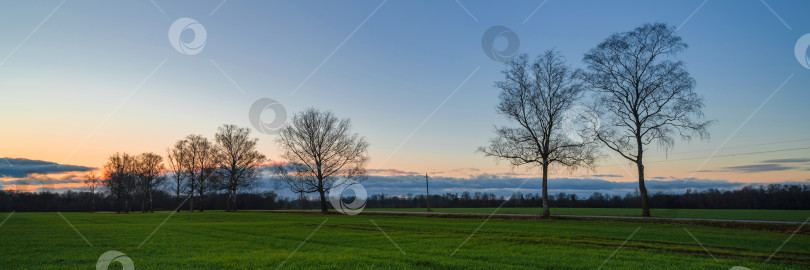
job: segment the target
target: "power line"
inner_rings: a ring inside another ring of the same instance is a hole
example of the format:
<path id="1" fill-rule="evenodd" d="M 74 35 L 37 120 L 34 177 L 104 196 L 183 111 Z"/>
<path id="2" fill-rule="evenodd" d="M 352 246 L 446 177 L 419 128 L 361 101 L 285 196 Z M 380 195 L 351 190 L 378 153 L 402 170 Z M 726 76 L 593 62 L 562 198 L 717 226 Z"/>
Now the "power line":
<path id="1" fill-rule="evenodd" d="M 801 150 L 810 149 L 810 147 L 799 147 L 797 148 L 793 148 L 773 150 L 750 152 L 732 154 L 720 155 L 716 155 L 713 157 L 726 157 L 739 156 L 768 153 L 783 152 Z M 645 164 L 656 163 L 666 162 L 679 161 L 690 160 L 703 159 L 708 156 L 700 156 L 702 157 L 697 157 L 678 159 L 667 160 L 663 160 L 644 162 Z M 607 166 L 601 166 L 604 167 L 609 167 L 622 166 L 620 165 L 611 165 Z"/>
<path id="2" fill-rule="evenodd" d="M 794 148 L 775 150 L 762 151 L 732 154 L 722 155 L 716 155 L 713 157 L 724 157 L 739 156 L 743 155 L 760 154 L 765 153 L 782 152 L 800 150 L 806 149 L 810 149 L 810 147 L 800 147 L 798 148 Z M 676 159 L 670 160 L 654 161 L 657 162 L 678 161 L 685 160 L 689 160 L 707 158 L 705 157 L 697 157 L 695 158 L 690 158 Z"/>
<path id="3" fill-rule="evenodd" d="M 743 145 L 733 146 L 720 148 L 720 150 L 734 149 L 741 148 L 745 148 L 757 146 L 780 144 L 794 142 L 810 141 L 810 138 L 806 138 L 804 139 L 800 139 L 784 141 L 764 143 L 757 144 Z M 691 153 L 708 152 L 715 151 L 710 149 L 705 150 L 700 150 L 680 152 L 665 154 L 650 155 L 649 157 L 667 156 L 672 155 L 678 155 Z"/>

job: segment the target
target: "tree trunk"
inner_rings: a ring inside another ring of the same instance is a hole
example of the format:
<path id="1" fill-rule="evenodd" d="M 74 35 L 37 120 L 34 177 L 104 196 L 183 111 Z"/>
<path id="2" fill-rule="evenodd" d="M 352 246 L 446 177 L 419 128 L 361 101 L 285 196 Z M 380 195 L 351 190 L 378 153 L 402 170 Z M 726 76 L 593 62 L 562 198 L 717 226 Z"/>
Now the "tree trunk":
<path id="1" fill-rule="evenodd" d="M 149 211 L 150 213 L 154 213 L 153 204 L 153 199 L 151 190 L 150 189 L 148 196 L 149 194 Z"/>
<path id="2" fill-rule="evenodd" d="M 179 188 L 180 183 L 178 182 L 177 188 L 176 191 L 176 211 L 178 214 L 181 210 L 179 209 L 181 208 L 180 201 L 180 186 Z"/>
<path id="3" fill-rule="evenodd" d="M 650 217 L 650 212 L 648 202 L 648 195 L 647 190 L 645 184 L 644 167 L 640 159 L 637 163 L 638 170 L 639 188 L 641 198 L 642 212 L 642 216 L 646 217 Z"/>
<path id="4" fill-rule="evenodd" d="M 232 186 L 228 188 L 228 196 L 226 204 L 226 211 L 231 212 L 236 211 L 236 200 L 235 195 L 236 197 L 236 191 L 234 186 Z"/>
<path id="5" fill-rule="evenodd" d="M 644 170 L 643 159 L 643 154 L 644 150 L 642 142 L 642 137 L 640 133 L 636 133 L 637 150 L 636 161 L 637 166 L 638 170 L 639 188 L 641 198 L 642 210 L 642 216 L 646 217 L 650 217 L 650 213 L 649 209 L 648 200 L 647 190 L 645 184 Z M 641 130 L 641 125 L 637 123 L 637 130 Z"/>
<path id="6" fill-rule="evenodd" d="M 321 213 L 327 213 L 328 211 L 325 195 L 325 191 L 324 191 L 323 187 L 319 187 L 318 191 L 320 195 L 321 207 Z"/>
<path id="7" fill-rule="evenodd" d="M 203 199 L 204 194 L 202 190 L 201 189 L 198 195 L 199 199 L 198 205 L 199 203 L 199 207 L 198 211 L 200 212 L 203 212 Z"/>
<path id="8" fill-rule="evenodd" d="M 232 195 L 230 187 L 228 187 L 228 197 L 226 201 L 226 206 L 225 210 L 226 212 L 230 212 L 231 210 L 231 197 Z"/>
<path id="9" fill-rule="evenodd" d="M 542 218 L 549 218 L 550 216 L 550 211 L 548 203 L 548 189 L 547 185 L 548 175 L 548 162 L 544 161 L 542 167 L 543 174 L 542 183 L 542 201 L 543 207 Z"/>
<path id="10" fill-rule="evenodd" d="M 189 196 L 190 196 L 189 201 L 189 211 L 192 212 L 194 211 L 194 203 L 193 205 L 194 199 L 195 186 L 194 184 L 193 175 L 190 181 L 191 181 L 191 188 Z"/>
<path id="11" fill-rule="evenodd" d="M 232 211 L 237 211 L 237 193 L 235 185 L 232 191 L 233 196 L 232 197 Z"/>

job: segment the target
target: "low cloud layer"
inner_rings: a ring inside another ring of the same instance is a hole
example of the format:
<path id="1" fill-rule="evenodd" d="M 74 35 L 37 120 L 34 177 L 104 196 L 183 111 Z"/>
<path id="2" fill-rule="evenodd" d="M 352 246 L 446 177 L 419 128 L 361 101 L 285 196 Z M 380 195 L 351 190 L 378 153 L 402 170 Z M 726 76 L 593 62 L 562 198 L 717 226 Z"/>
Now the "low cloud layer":
<path id="1" fill-rule="evenodd" d="M 622 175 L 610 174 L 598 174 L 594 175 L 590 175 L 593 177 L 602 178 L 612 178 L 623 177 Z"/>
<path id="2" fill-rule="evenodd" d="M 729 171 L 745 173 L 755 173 L 762 172 L 779 171 L 783 171 L 796 169 L 795 167 L 780 165 L 782 164 L 757 164 L 753 165 L 748 165 L 727 167 L 725 168 Z"/>
<path id="3" fill-rule="evenodd" d="M 507 197 L 516 192 L 527 193 L 541 193 L 541 178 L 517 178 L 505 176 L 489 175 L 483 175 L 473 178 L 462 178 L 442 177 L 430 178 L 430 194 L 437 194 L 471 192 L 485 192 Z M 550 193 L 555 194 L 561 192 L 587 197 L 596 192 L 614 195 L 622 195 L 634 192 L 638 187 L 638 183 L 634 181 L 624 182 L 593 178 L 551 178 L 548 184 Z M 417 195 L 425 193 L 425 176 L 370 176 L 363 184 L 369 194 L 404 195 L 410 194 Z M 678 179 L 676 180 L 646 180 L 646 187 L 650 193 L 662 192 L 667 193 L 684 193 L 687 189 L 702 190 L 713 188 L 724 190 L 738 189 L 748 185 L 768 185 L 736 182 L 721 180 L 689 179 Z M 287 189 L 281 189 L 277 191 L 283 196 L 293 196 Z"/>
<path id="4" fill-rule="evenodd" d="M 805 171 L 809 169 L 805 167 L 810 165 L 810 158 L 786 158 L 784 159 L 774 159 L 761 161 L 757 164 L 724 167 L 719 169 L 700 170 L 699 172 L 708 172 L 710 173 L 719 172 L 755 173 L 765 172 L 784 171 L 794 170 L 799 171 Z"/>
<path id="5" fill-rule="evenodd" d="M 50 186 L 53 191 L 62 191 L 79 188 L 83 172 L 94 170 L 95 168 L 73 165 L 62 165 L 52 162 L 24 159 L 0 158 L 0 178 L 6 178 L 0 184 L 0 188 L 13 188 L 23 186 Z M 469 177 L 461 177 L 439 176 L 430 178 L 430 189 L 432 194 L 475 192 L 493 193 L 499 196 L 509 196 L 514 193 L 540 193 L 541 178 L 519 173 L 487 174 L 476 173 L 478 169 L 466 168 L 452 171 L 469 173 Z M 633 192 L 639 187 L 636 181 L 617 181 L 605 180 L 622 176 L 607 174 L 597 174 L 582 177 L 554 178 L 549 180 L 549 191 L 553 194 L 563 192 L 580 196 L 588 196 L 596 192 L 620 195 Z M 363 184 L 369 194 L 405 195 L 410 194 L 418 195 L 425 193 L 425 179 L 422 173 L 391 169 L 387 170 L 375 170 Z M 661 192 L 668 193 L 684 193 L 687 189 L 702 190 L 713 188 L 724 190 L 736 189 L 749 185 L 768 185 L 736 182 L 721 180 L 691 179 L 674 179 L 670 177 L 655 177 L 646 181 L 646 186 L 651 193 Z M 768 160 L 757 164 L 727 167 L 715 171 L 730 171 L 748 173 L 791 170 L 805 170 L 804 165 L 810 163 L 810 159 L 793 158 Z M 269 175 L 264 179 L 256 191 L 274 190 L 283 196 L 294 197 L 289 191 L 274 184 Z M 63 173 L 55 179 L 52 174 Z"/>
<path id="6" fill-rule="evenodd" d="M 36 174 L 47 174 L 71 172 L 82 172 L 94 170 L 96 168 L 74 165 L 68 165 L 45 161 L 16 158 L 0 158 L 0 177 L 4 177 L 21 178 Z"/>
<path id="7" fill-rule="evenodd" d="M 810 158 L 790 158 L 786 159 L 775 159 L 762 161 L 762 163 L 810 163 Z"/>

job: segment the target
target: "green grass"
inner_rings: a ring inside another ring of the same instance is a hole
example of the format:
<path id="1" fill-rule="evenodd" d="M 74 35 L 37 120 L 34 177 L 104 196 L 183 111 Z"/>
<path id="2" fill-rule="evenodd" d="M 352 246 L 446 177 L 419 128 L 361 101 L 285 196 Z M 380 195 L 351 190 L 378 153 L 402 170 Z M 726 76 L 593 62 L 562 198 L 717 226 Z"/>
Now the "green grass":
<path id="1" fill-rule="evenodd" d="M 138 250 L 139 245 L 170 214 L 166 212 L 151 214 L 108 214 L 62 213 L 92 244 L 92 248 L 56 213 L 15 213 L 0 229 L 0 269 L 92 269 L 100 255 L 109 250 L 117 250 L 127 254 L 134 262 L 136 269 L 238 269 L 275 268 L 287 259 L 282 269 L 332 269 L 336 268 L 365 269 L 529 269 L 546 268 L 569 269 L 596 269 L 605 261 L 603 269 L 697 269 L 727 269 L 739 265 L 754 269 L 807 269 L 810 265 L 810 235 L 796 234 L 767 265 L 762 262 L 789 237 L 790 233 L 783 233 L 689 225 L 640 223 L 624 221 L 558 220 L 514 220 L 492 219 L 483 224 L 482 218 L 441 218 L 361 215 L 357 216 L 283 213 L 238 212 L 229 213 L 212 211 L 203 213 L 182 213 L 174 215 Z M 685 230 L 692 233 L 719 261 L 713 260 Z M 636 233 L 628 242 L 623 243 L 636 229 Z M 9 214 L 0 213 L 0 221 Z M 372 220 L 386 233 L 379 230 Z M 621 246 L 612 258 L 607 260 Z"/>
<path id="2" fill-rule="evenodd" d="M 810 210 L 760 210 L 738 209 L 651 209 L 651 215 L 655 217 L 701 218 L 720 219 L 764 220 L 784 221 L 803 221 L 810 217 Z M 552 215 L 590 215 L 613 216 L 640 216 L 642 210 L 635 208 L 551 208 Z M 433 212 L 458 213 L 479 213 L 490 214 L 497 208 L 432 208 Z M 496 212 L 503 214 L 539 214 L 542 208 L 501 208 Z M 364 209 L 367 211 L 389 211 L 412 212 L 424 212 L 425 208 L 376 208 L 374 209 Z"/>

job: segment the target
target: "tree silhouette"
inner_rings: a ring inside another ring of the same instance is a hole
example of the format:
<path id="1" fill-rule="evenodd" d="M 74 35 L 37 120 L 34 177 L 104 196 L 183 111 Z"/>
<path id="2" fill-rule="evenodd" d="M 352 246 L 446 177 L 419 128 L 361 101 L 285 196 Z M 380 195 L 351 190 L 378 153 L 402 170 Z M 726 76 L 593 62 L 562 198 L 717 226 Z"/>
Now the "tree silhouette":
<path id="1" fill-rule="evenodd" d="M 139 191 L 141 199 L 141 208 L 142 212 L 147 212 L 147 206 L 149 212 L 153 214 L 154 210 L 153 193 L 162 186 L 165 180 L 164 171 L 165 167 L 163 163 L 163 158 L 159 155 L 150 152 L 148 153 L 143 153 L 135 157 L 136 161 L 135 168 L 137 179 L 137 188 Z"/>
<path id="2" fill-rule="evenodd" d="M 602 128 L 595 132 L 599 140 L 610 149 L 636 164 L 638 171 L 638 178 L 643 216 L 650 216 L 647 191 L 645 184 L 643 155 L 648 146 L 654 143 L 666 150 L 674 146 L 676 133 L 686 141 L 696 135 L 702 139 L 709 136 L 707 129 L 712 121 L 701 121 L 703 104 L 702 98 L 694 92 L 695 81 L 686 70 L 683 62 L 673 58 L 688 47 L 676 33 L 675 28 L 661 23 L 642 25 L 631 32 L 615 33 L 585 54 L 584 61 L 589 69 L 584 79 L 597 97 L 597 110 L 602 117 Z"/>
<path id="3" fill-rule="evenodd" d="M 365 166 L 369 159 L 367 151 L 369 145 L 364 138 L 356 133 L 352 133 L 350 119 L 339 119 L 331 112 L 310 108 L 294 115 L 290 123 L 281 130 L 277 142 L 283 151 L 281 155 L 287 162 L 300 165 L 295 166 L 295 170 L 280 170 L 282 179 L 290 179 L 301 182 L 298 184 L 308 190 L 313 190 L 319 193 L 322 214 L 328 212 L 325 193 L 332 189 L 335 182 L 338 178 L 362 180 L 365 176 L 366 172 Z"/>
<path id="4" fill-rule="evenodd" d="M 218 160 L 220 169 L 224 179 L 223 188 L 228 192 L 228 199 L 226 209 L 228 211 L 236 211 L 237 192 L 243 189 L 252 187 L 259 176 L 260 168 L 260 164 L 267 158 L 256 149 L 258 138 L 250 138 L 250 129 L 246 128 L 240 128 L 234 125 L 222 125 L 215 136 L 215 139 L 220 157 Z"/>
<path id="5" fill-rule="evenodd" d="M 575 141 L 566 136 L 562 129 L 563 114 L 580 98 L 585 90 L 579 78 L 579 72 L 566 65 L 562 55 L 550 49 L 530 63 L 527 54 L 520 55 L 507 64 L 507 68 L 504 72 L 505 80 L 496 82 L 495 86 L 501 90 L 499 103 L 497 107 L 498 113 L 508 118 L 515 126 L 495 127 L 496 137 L 490 140 L 490 146 L 480 147 L 479 151 L 490 157 L 507 161 L 514 166 L 528 165 L 542 167 L 542 185 L 543 217 L 550 217 L 548 201 L 548 173 L 551 166 L 574 168 L 581 166 L 593 166 L 597 153 L 594 141 Z"/>

